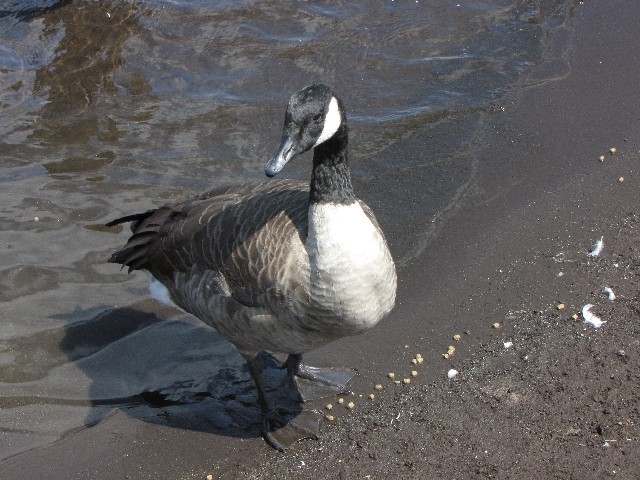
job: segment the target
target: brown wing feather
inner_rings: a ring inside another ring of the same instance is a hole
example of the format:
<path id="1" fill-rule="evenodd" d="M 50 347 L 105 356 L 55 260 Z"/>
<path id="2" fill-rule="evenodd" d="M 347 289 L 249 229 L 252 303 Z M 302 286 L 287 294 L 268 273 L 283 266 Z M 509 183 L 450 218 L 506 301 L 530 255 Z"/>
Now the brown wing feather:
<path id="1" fill-rule="evenodd" d="M 249 302 L 264 293 L 264 289 L 273 285 L 275 269 L 271 264 L 292 235 L 298 235 L 303 243 L 307 233 L 308 186 L 302 183 L 284 180 L 240 185 L 214 190 L 191 200 L 166 206 L 142 214 L 125 217 L 123 221 L 134 221 L 132 228 L 133 234 L 123 249 L 113 254 L 109 261 L 127 266 L 129 270 L 146 269 L 158 279 L 172 281 L 175 272 L 188 272 L 192 267 L 219 272 L 224 276 L 232 292 L 237 288 L 239 300 Z"/>

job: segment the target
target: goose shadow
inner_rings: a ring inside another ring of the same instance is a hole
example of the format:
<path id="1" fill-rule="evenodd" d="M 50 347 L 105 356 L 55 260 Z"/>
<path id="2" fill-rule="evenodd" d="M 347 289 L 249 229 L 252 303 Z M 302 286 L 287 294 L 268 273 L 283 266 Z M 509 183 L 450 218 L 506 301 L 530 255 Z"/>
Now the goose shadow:
<path id="1" fill-rule="evenodd" d="M 257 402 L 256 388 L 245 361 L 230 343 L 213 329 L 186 315 L 168 319 L 152 311 L 144 311 L 129 306 L 104 311 L 85 321 L 67 325 L 58 348 L 89 378 L 88 400 L 93 408 L 84 420 L 84 427 L 94 426 L 116 408 L 133 418 L 154 424 L 233 437 L 251 438 L 262 436 L 262 414 Z M 278 359 L 263 352 L 265 365 L 264 377 L 267 394 L 270 400 L 288 413 L 283 417 L 287 422 L 299 415 L 319 417 L 316 412 L 303 410 L 302 404 L 293 396 L 287 386 L 287 376 Z"/>

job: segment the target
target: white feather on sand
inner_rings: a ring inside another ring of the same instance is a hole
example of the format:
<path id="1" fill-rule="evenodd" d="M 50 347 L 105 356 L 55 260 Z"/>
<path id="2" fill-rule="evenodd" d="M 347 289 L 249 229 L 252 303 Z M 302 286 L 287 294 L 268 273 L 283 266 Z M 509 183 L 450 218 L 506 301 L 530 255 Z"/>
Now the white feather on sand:
<path id="1" fill-rule="evenodd" d="M 591 324 L 594 328 L 598 328 L 602 326 L 606 322 L 602 320 L 590 311 L 593 306 L 592 304 L 588 304 L 583 307 L 582 311 L 582 315 L 585 323 Z"/>
<path id="2" fill-rule="evenodd" d="M 592 257 L 596 257 L 599 256 L 603 249 L 604 245 L 603 241 L 603 237 L 601 237 L 601 238 L 597 240 L 590 252 L 589 251 L 588 256 Z"/>
<path id="3" fill-rule="evenodd" d="M 610 301 L 614 301 L 616 298 L 616 296 L 612 289 L 609 287 L 604 287 L 604 292 L 607 293 L 608 297 Z"/>

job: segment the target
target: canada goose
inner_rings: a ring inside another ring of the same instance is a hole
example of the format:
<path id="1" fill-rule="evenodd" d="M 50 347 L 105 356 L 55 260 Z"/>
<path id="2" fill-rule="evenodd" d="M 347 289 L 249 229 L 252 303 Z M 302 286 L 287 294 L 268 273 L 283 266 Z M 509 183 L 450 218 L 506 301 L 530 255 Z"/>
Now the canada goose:
<path id="1" fill-rule="evenodd" d="M 272 434 L 282 419 L 265 398 L 260 350 L 289 354 L 285 364 L 290 382 L 299 371 L 302 354 L 342 337 L 359 333 L 378 323 L 394 306 L 396 291 L 396 270 L 382 231 L 369 207 L 354 196 L 347 160 L 348 129 L 343 105 L 327 85 L 313 84 L 292 95 L 286 111 L 281 145 L 264 169 L 267 177 L 273 177 L 294 157 L 314 148 L 313 165 L 310 185 L 292 180 L 271 180 L 219 188 L 193 199 L 114 220 L 107 226 L 132 221 L 132 234 L 124 248 L 112 255 L 109 261 L 127 266 L 130 270 L 147 270 L 172 302 L 214 328 L 236 346 L 247 362 L 258 389 L 258 400 L 263 412 L 263 436 L 273 447 L 283 450 L 283 444 Z"/>

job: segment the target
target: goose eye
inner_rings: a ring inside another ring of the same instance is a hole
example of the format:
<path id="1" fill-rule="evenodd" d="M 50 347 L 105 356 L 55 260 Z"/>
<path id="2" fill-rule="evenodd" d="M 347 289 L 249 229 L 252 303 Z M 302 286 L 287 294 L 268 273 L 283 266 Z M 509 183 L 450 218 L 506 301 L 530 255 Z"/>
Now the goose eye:
<path id="1" fill-rule="evenodd" d="M 323 117 L 322 113 L 320 113 L 316 114 L 313 118 L 313 121 L 317 122 L 318 121 Z"/>

